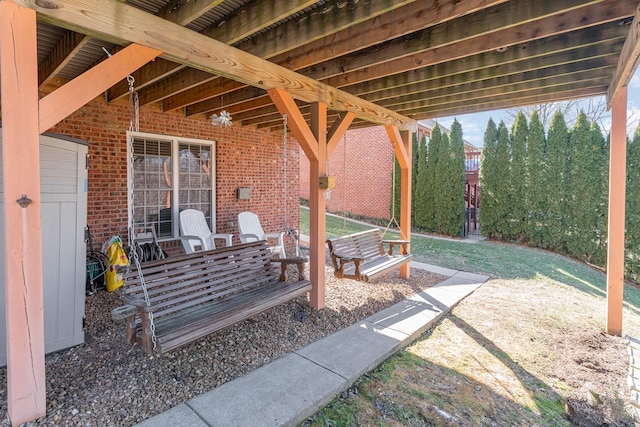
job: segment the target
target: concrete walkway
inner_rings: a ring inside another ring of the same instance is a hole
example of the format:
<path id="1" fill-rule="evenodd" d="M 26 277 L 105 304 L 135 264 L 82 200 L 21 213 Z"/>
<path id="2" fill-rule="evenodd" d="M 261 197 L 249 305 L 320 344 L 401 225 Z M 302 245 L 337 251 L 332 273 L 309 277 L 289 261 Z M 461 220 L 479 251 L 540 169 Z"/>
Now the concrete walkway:
<path id="1" fill-rule="evenodd" d="M 282 357 L 245 375 L 143 422 L 137 425 L 142 427 L 273 426 L 296 426 L 329 402 L 337 395 L 351 386 L 361 375 L 374 369 L 395 352 L 411 343 L 446 314 L 459 302 L 487 280 L 488 276 L 457 271 L 412 261 L 411 267 L 426 270 L 449 277 L 442 282 L 336 333 Z"/>

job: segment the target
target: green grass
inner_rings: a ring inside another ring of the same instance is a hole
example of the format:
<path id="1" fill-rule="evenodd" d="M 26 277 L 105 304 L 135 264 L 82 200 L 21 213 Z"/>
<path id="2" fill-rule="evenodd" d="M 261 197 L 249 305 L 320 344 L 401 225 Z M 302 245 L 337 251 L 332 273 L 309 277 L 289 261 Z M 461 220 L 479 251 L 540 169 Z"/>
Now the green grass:
<path id="1" fill-rule="evenodd" d="M 540 277 L 547 277 L 601 298 L 606 298 L 606 275 L 586 264 L 552 252 L 520 245 L 489 241 L 470 243 L 455 240 L 441 239 L 413 234 L 411 238 L 411 251 L 416 261 L 453 269 L 479 273 L 499 278 L 513 278 L 532 279 Z M 375 227 L 339 217 L 327 215 L 325 235 L 329 238 L 361 231 Z M 626 285 L 624 299 L 626 308 L 640 315 L 640 289 Z M 309 234 L 309 209 L 300 208 L 300 225 L 302 233 Z M 386 235 L 387 238 L 398 238 L 399 234 L 390 230 Z"/>

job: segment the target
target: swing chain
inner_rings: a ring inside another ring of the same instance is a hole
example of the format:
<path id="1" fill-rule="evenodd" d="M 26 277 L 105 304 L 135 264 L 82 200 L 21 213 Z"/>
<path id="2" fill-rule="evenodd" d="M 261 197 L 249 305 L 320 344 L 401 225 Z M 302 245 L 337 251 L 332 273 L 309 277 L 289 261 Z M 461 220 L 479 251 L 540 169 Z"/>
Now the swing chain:
<path id="1" fill-rule="evenodd" d="M 143 291 L 145 302 L 148 307 L 151 305 L 138 254 L 135 246 L 135 232 L 133 224 L 134 220 L 134 183 L 135 167 L 134 142 L 135 138 L 133 132 L 139 132 L 139 102 L 138 95 L 134 87 L 135 79 L 130 75 L 126 77 L 129 85 L 129 92 L 130 96 L 129 101 L 130 122 L 129 133 L 129 190 L 129 209 L 130 227 L 128 228 L 129 240 L 129 260 L 133 259 L 138 275 L 140 281 L 140 285 Z M 157 340 L 153 312 L 148 312 L 153 348 L 155 352 L 157 349 Z"/>
<path id="2" fill-rule="evenodd" d="M 133 258 L 138 274 L 140 280 L 140 284 L 143 291 L 145 301 L 148 307 L 151 306 L 150 300 L 142 271 L 140 262 L 135 246 L 133 239 L 134 232 L 133 227 L 129 227 L 129 243 L 130 241 L 129 255 L 130 259 Z M 157 339 L 155 331 L 155 325 L 154 321 L 153 312 L 149 311 L 148 314 L 150 323 L 151 335 L 153 346 L 153 350 L 156 351 L 157 349 Z"/>

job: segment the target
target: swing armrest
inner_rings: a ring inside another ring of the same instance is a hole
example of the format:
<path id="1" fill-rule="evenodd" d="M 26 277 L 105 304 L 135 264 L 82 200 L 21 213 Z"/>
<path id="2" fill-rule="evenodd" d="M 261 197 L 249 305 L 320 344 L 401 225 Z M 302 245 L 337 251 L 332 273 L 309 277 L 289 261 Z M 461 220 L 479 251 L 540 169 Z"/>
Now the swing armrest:
<path id="1" fill-rule="evenodd" d="M 389 255 L 393 255 L 393 250 L 395 245 L 400 245 L 400 255 L 404 255 L 409 253 L 408 248 L 409 243 L 410 245 L 410 240 L 383 240 L 383 244 L 389 244 L 389 249 L 388 253 Z"/>
<path id="2" fill-rule="evenodd" d="M 126 304 L 135 307 L 140 311 L 148 312 L 152 312 L 156 309 L 152 306 L 148 306 L 144 300 L 137 298 L 124 295 L 123 298 Z"/>
<path id="3" fill-rule="evenodd" d="M 280 281 L 286 281 L 286 270 L 288 265 L 295 264 L 298 270 L 298 281 L 306 280 L 306 277 L 304 275 L 304 264 L 309 260 L 305 257 L 295 257 L 291 258 L 274 258 L 270 261 L 273 263 L 279 263 L 281 266 L 281 270 Z"/>
<path id="4" fill-rule="evenodd" d="M 338 252 L 333 252 L 332 251 L 331 256 L 336 256 L 334 257 L 338 258 L 344 262 L 351 262 L 360 261 L 360 262 L 364 261 L 364 258 L 360 257 L 356 257 L 351 255 L 342 255 Z"/>

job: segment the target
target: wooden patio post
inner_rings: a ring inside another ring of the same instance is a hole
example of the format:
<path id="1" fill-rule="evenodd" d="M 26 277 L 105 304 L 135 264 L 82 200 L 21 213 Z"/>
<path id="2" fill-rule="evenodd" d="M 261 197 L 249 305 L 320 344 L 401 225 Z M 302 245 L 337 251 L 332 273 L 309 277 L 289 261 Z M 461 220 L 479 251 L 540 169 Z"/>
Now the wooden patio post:
<path id="1" fill-rule="evenodd" d="M 18 6 L 11 1 L 1 0 L 0 5 L 0 82 L 1 92 L 4 205 L 4 250 L 7 344 L 7 396 L 8 414 L 13 427 L 46 415 L 46 398 L 45 389 L 43 287 L 41 228 L 41 210 L 39 160 L 38 79 L 36 28 L 36 14 L 34 10 Z"/>
<path id="2" fill-rule="evenodd" d="M 324 191 L 320 189 L 319 178 L 326 175 L 327 151 L 327 113 L 326 104 L 320 102 L 311 104 L 311 130 L 315 137 L 318 145 L 317 160 L 310 163 L 310 272 L 310 276 L 316 280 L 318 285 L 312 287 L 310 302 L 313 307 L 320 309 L 325 307 L 325 281 L 326 277 L 324 265 L 325 251 L 326 221 L 326 201 L 324 197 Z"/>
<path id="3" fill-rule="evenodd" d="M 392 125 L 384 125 L 399 163 L 401 171 L 401 178 L 400 219 L 400 226 L 401 238 L 410 240 L 411 230 L 411 167 L 412 163 L 411 158 L 411 131 L 400 131 Z M 410 264 L 408 263 L 400 267 L 399 275 L 403 278 L 410 278 Z"/>
<path id="4" fill-rule="evenodd" d="M 610 151 L 609 180 L 608 236 L 607 275 L 607 334 L 620 336 L 622 332 L 622 318 L 624 279 L 624 249 L 626 162 L 626 125 L 627 103 L 627 87 L 625 86 L 619 89 L 612 102 L 612 121 Z"/>

